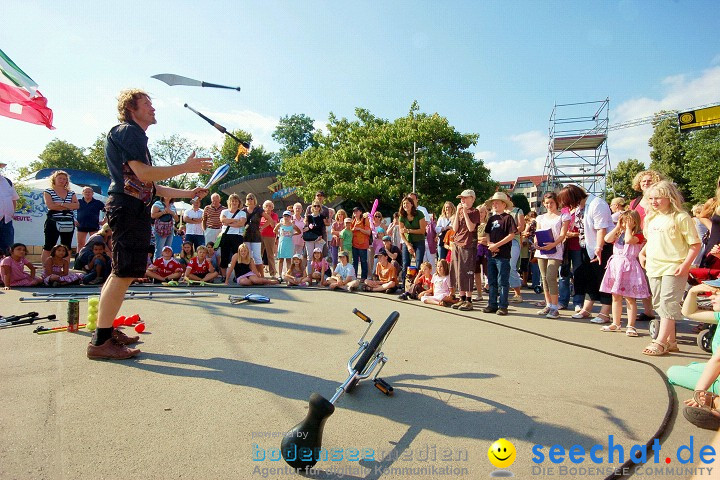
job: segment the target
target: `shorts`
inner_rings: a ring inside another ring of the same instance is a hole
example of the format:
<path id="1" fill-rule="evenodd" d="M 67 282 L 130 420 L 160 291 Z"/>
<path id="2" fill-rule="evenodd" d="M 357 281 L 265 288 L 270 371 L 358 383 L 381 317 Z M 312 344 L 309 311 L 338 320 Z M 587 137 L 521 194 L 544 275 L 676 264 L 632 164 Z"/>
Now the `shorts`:
<path id="1" fill-rule="evenodd" d="M 147 266 L 147 251 L 151 241 L 151 228 L 152 222 L 150 214 L 151 205 L 146 205 L 137 199 L 123 194 L 110 194 L 106 207 L 108 223 L 112 231 L 112 271 L 117 277 L 126 278 L 135 278 L 144 277 Z"/>
<path id="2" fill-rule="evenodd" d="M 256 265 L 262 265 L 263 263 L 261 248 L 262 242 L 246 242 L 244 243 L 248 246 L 251 255 Z"/>

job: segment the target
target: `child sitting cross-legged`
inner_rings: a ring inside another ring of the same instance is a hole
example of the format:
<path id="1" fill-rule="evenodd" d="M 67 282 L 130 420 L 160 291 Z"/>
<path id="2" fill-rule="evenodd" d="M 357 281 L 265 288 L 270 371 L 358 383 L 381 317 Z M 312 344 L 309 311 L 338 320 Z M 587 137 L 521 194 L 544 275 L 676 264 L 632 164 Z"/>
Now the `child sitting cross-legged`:
<path id="1" fill-rule="evenodd" d="M 185 272 L 185 281 L 191 281 L 210 282 L 219 275 L 207 257 L 207 248 L 203 246 L 199 246 L 196 252 L 196 256 L 189 260 Z"/>
<path id="2" fill-rule="evenodd" d="M 415 278 L 409 290 L 398 296 L 399 299 L 406 300 L 409 298 L 417 300 L 420 294 L 429 290 L 432 286 L 432 280 L 433 276 L 432 271 L 432 265 L 426 261 L 421 264 L 419 273 Z"/>
<path id="3" fill-rule="evenodd" d="M 174 258 L 173 251 L 170 246 L 164 246 L 161 252 L 161 257 L 157 258 L 147 270 L 145 276 L 152 279 L 162 282 L 180 279 L 183 273 L 182 265 Z"/>
<path id="4" fill-rule="evenodd" d="M 325 258 L 322 257 L 322 248 L 315 248 L 313 251 L 312 258 L 310 264 L 310 280 L 311 284 L 314 282 L 322 286 L 329 286 L 326 273 L 329 269 L 329 264 Z"/>
<path id="5" fill-rule="evenodd" d="M 43 276 L 45 285 L 55 287 L 79 283 L 83 276 L 78 273 L 69 273 L 69 261 L 67 258 L 69 255 L 68 249 L 64 245 L 58 244 L 53 247 L 50 252 L 50 256 L 44 261 L 44 271 Z"/>
<path id="6" fill-rule="evenodd" d="M 449 276 L 449 267 L 447 262 L 443 258 L 437 262 L 437 270 L 436 274 L 432 276 L 432 282 L 431 289 L 420 293 L 419 297 L 422 303 L 433 304 L 444 306 L 450 306 L 454 301 L 451 292 L 451 288 Z"/>
<path id="7" fill-rule="evenodd" d="M 364 287 L 365 291 L 392 293 L 394 293 L 398 284 L 398 279 L 395 267 L 390 263 L 388 254 L 383 247 L 376 256 L 377 262 L 375 273 L 378 279 L 378 280 L 366 279 Z"/>
<path id="8" fill-rule="evenodd" d="M 287 286 L 308 286 L 310 282 L 310 278 L 306 273 L 306 271 L 303 265 L 303 259 L 301 254 L 294 254 L 291 260 L 290 266 L 283 277 Z"/>
<path id="9" fill-rule="evenodd" d="M 349 262 L 349 252 L 342 250 L 338 254 L 338 263 L 334 270 L 334 274 L 328 279 L 330 291 L 339 288 L 345 288 L 349 292 L 354 291 L 359 285 L 359 280 L 357 280 L 355 271 L 353 267 Z"/>

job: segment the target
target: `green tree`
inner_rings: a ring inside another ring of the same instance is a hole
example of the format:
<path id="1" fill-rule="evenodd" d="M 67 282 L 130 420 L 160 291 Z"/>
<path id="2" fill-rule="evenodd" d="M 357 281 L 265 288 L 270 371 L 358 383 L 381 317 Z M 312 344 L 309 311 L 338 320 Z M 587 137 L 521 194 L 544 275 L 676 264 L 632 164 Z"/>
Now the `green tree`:
<path id="1" fill-rule="evenodd" d="M 253 147 L 247 155 L 236 158 L 238 150 L 238 143 L 227 135 L 221 147 L 215 147 L 212 155 L 213 159 L 213 170 L 224 164 L 230 164 L 230 169 L 227 175 L 220 183 L 210 188 L 210 193 L 219 193 L 223 198 L 227 197 L 219 189 L 220 185 L 239 178 L 254 174 L 277 172 L 279 165 L 276 153 L 267 152 L 263 146 Z M 241 130 L 232 131 L 232 134 L 244 142 L 252 143 L 252 135 L 248 132 Z M 199 175 L 198 184 L 204 186 L 211 174 Z M 204 204 L 210 202 L 210 194 L 203 200 Z"/>
<path id="2" fill-rule="evenodd" d="M 521 209 L 525 215 L 526 214 L 529 213 L 531 209 L 529 201 L 525 195 L 520 193 L 511 195 L 511 200 L 514 206 Z"/>
<path id="3" fill-rule="evenodd" d="M 422 199 L 422 203 L 431 210 L 438 211 L 443 202 L 466 188 L 474 188 L 478 198 L 486 198 L 494 191 L 496 183 L 489 178 L 489 171 L 480 160 L 475 159 L 469 148 L 476 144 L 478 136 L 474 134 L 462 134 L 450 125 L 447 119 L 437 114 L 418 113 L 419 106 L 414 102 L 408 114 L 391 122 L 374 116 L 368 110 L 360 108 L 355 109 L 356 120 L 340 119 L 330 112 L 326 133 L 318 132 L 314 137 L 319 145 L 309 148 L 299 155 L 282 159 L 282 166 L 285 176 L 285 186 L 297 186 L 299 195 L 308 202 L 317 190 L 325 190 L 330 198 L 338 196 L 360 204 L 366 211 L 377 197 L 382 208 L 396 208 L 402 195 L 412 189 L 413 155 L 413 141 L 418 148 L 416 175 L 416 189 Z"/>
<path id="4" fill-rule="evenodd" d="M 636 174 L 646 169 L 645 165 L 637 159 L 632 158 L 619 162 L 613 171 L 608 172 L 607 179 L 607 192 L 606 199 L 608 202 L 615 197 L 621 197 L 629 201 L 635 198 L 639 194 L 632 189 L 632 182 Z"/>
<path id="5" fill-rule="evenodd" d="M 678 129 L 678 121 L 676 116 L 671 116 L 658 121 L 653 122 L 654 131 L 649 141 L 649 145 L 652 149 L 650 153 L 651 161 L 649 168 L 658 171 L 677 184 L 685 197 L 688 198 L 688 178 L 686 177 L 685 150 L 683 145 L 683 141 Z"/>
<path id="6" fill-rule="evenodd" d="M 109 173 L 105 157 L 106 133 L 101 133 L 96 139 L 92 146 L 86 149 L 86 170 L 109 176 Z"/>
<path id="7" fill-rule="evenodd" d="M 307 149 L 318 145 L 314 138 L 315 128 L 313 124 L 315 120 L 304 114 L 296 114 L 282 117 L 281 118 L 272 136 L 281 146 L 279 153 L 279 158 L 286 158 L 298 155 Z"/>
<path id="8" fill-rule="evenodd" d="M 150 149 L 154 165 L 176 165 L 184 163 L 194 150 L 197 157 L 210 156 L 207 151 L 188 139 L 176 134 L 174 134 L 169 137 L 164 137 L 152 144 Z M 198 183 L 198 175 L 185 173 L 167 180 L 162 183 L 173 188 L 188 189 L 195 187 Z"/>
<path id="9" fill-rule="evenodd" d="M 718 178 L 720 174 L 720 127 L 693 131 L 683 138 L 683 142 L 687 164 L 687 170 L 689 179 L 688 186 L 691 195 L 685 199 L 698 203 L 702 203 L 715 196 Z"/>
<path id="10" fill-rule="evenodd" d="M 38 170 L 45 168 L 70 169 L 84 169 L 86 158 L 83 149 L 65 141 L 56 138 L 47 144 L 44 150 L 38 156 L 38 160 L 33 161 L 26 167 L 20 167 L 18 170 L 20 177 L 24 177 Z"/>

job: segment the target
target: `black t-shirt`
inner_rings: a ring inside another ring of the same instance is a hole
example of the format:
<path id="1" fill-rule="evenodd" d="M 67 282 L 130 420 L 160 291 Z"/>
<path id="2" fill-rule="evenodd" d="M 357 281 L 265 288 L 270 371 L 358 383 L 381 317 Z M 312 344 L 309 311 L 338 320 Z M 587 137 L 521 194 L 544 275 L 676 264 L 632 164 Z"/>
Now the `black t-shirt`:
<path id="1" fill-rule="evenodd" d="M 148 147 L 148 138 L 142 128 L 131 120 L 115 126 L 110 131 L 107 136 L 105 151 L 106 162 L 110 173 L 111 181 L 108 191 L 111 194 L 124 194 L 138 199 L 148 205 L 152 200 L 154 195 L 154 182 L 141 182 L 129 166 L 128 162 L 134 160 L 142 162 L 148 165 L 153 165 Z"/>
<path id="2" fill-rule="evenodd" d="M 514 234 L 517 230 L 514 218 L 507 213 L 503 213 L 490 216 L 485 227 L 485 232 L 489 234 L 489 239 L 490 243 L 497 243 L 512 233 Z M 493 257 L 498 258 L 510 258 L 511 256 L 512 242 L 507 242 L 499 248 L 498 252 L 493 254 Z"/>
<path id="3" fill-rule="evenodd" d="M 305 222 L 309 229 L 308 231 L 317 234 L 318 238 L 322 238 L 325 230 L 326 232 L 325 220 L 326 216 L 322 214 L 318 215 L 313 215 L 311 214 L 306 216 Z M 311 224 L 313 228 L 309 228 Z"/>
<path id="4" fill-rule="evenodd" d="M 385 250 L 389 252 L 387 253 L 397 254 L 398 256 L 394 259 L 389 257 L 391 262 L 392 261 L 396 261 L 400 263 L 402 260 L 401 252 L 400 248 L 394 245 L 391 245 L 390 249 Z"/>
<path id="5" fill-rule="evenodd" d="M 248 211 L 246 206 L 243 210 L 246 212 L 247 218 L 244 240 L 246 242 L 261 242 L 260 224 L 263 212 L 262 207 L 256 206 L 252 213 Z"/>

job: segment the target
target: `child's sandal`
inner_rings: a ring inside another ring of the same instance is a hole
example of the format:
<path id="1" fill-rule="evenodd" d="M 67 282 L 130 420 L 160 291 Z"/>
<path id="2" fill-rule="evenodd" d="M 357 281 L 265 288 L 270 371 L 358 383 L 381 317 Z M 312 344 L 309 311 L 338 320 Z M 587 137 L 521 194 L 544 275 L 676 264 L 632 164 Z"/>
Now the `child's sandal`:
<path id="1" fill-rule="evenodd" d="M 606 325 L 600 328 L 601 331 L 606 332 L 619 332 L 623 331 L 621 326 L 614 323 L 609 324 L 611 325 Z"/>
<path id="2" fill-rule="evenodd" d="M 715 407 L 715 400 L 719 396 L 711 392 L 702 390 L 694 390 L 693 400 L 698 406 L 686 406 L 683 411 L 684 417 L 690 422 L 698 427 L 717 431 L 720 426 L 720 413 Z"/>
<path id="3" fill-rule="evenodd" d="M 638 334 L 635 327 L 631 326 L 628 326 L 626 329 L 626 336 L 631 337 L 638 337 Z"/>
<path id="4" fill-rule="evenodd" d="M 657 340 L 653 340 L 651 344 L 646 347 L 642 352 L 644 354 L 650 356 L 661 356 L 667 354 L 669 351 L 669 346 L 666 344 Z"/>

